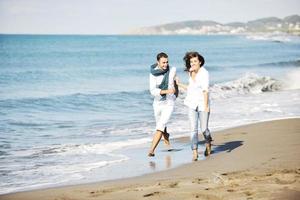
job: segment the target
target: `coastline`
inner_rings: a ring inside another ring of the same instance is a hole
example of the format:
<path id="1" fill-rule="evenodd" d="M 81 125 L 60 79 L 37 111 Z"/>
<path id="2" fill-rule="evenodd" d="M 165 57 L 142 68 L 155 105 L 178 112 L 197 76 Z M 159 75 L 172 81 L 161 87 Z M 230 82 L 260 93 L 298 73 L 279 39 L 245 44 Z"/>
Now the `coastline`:
<path id="1" fill-rule="evenodd" d="M 268 120 L 217 131 L 214 136 L 213 149 L 215 152 L 207 159 L 182 165 L 178 167 L 167 170 L 130 178 L 79 185 L 29 191 L 1 195 L 0 199 L 15 200 L 20 199 L 24 200 L 29 199 L 98 199 L 172 199 L 217 199 L 295 199 L 300 196 L 300 159 L 296 152 L 300 151 L 300 118 L 291 118 L 287 119 Z M 175 139 L 185 142 L 190 141 L 186 136 L 185 138 Z"/>

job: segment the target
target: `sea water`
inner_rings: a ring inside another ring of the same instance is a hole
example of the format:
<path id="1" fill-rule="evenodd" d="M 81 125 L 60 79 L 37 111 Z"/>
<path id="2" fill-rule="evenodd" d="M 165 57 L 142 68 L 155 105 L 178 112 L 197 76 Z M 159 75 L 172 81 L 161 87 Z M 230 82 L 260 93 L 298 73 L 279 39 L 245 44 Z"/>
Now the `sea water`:
<path id="1" fill-rule="evenodd" d="M 0 194 L 19 191 L 78 183 L 83 183 L 129 177 L 166 169 L 185 163 L 191 162 L 190 144 L 177 142 L 172 144 L 175 151 L 171 152 L 165 151 L 162 144 L 159 147 L 156 157 L 151 159 L 146 156 L 155 128 L 151 96 L 149 92 L 149 66 L 156 62 L 156 54 L 162 51 L 168 53 L 170 65 L 177 68 L 177 74 L 182 82 L 187 83 L 188 76 L 184 71 L 183 55 L 188 51 L 199 51 L 205 58 L 205 66 L 210 74 L 211 115 L 209 125 L 212 132 L 226 128 L 261 121 L 281 118 L 300 117 L 300 38 L 292 36 L 258 38 L 254 36 L 88 36 L 31 35 L 0 35 Z M 172 117 L 168 126 L 172 141 L 176 138 L 189 135 L 187 109 L 183 103 L 185 92 L 181 91 Z"/>

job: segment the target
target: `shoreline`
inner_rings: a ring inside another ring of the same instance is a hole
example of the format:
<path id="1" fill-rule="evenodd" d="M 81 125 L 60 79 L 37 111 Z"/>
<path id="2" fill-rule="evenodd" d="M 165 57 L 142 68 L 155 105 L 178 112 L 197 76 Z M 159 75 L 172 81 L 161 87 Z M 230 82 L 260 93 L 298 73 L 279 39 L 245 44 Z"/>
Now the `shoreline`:
<path id="1" fill-rule="evenodd" d="M 180 199 L 200 198 L 209 199 L 239 199 L 244 198 L 263 199 L 272 197 L 274 188 L 280 190 L 279 196 L 292 194 L 297 196 L 300 195 L 300 159 L 297 155 L 300 149 L 300 118 L 294 118 L 271 120 L 261 122 L 256 122 L 246 125 L 216 131 L 214 135 L 213 149 L 215 152 L 209 157 L 203 160 L 182 165 L 169 169 L 139 176 L 121 179 L 111 180 L 92 183 L 35 190 L 0 195 L 0 199 L 20 199 L 24 200 L 29 199 L 33 200 L 36 199 L 138 199 L 150 197 L 152 199 L 169 198 L 175 195 Z M 237 191 L 236 187 L 247 187 L 241 183 L 251 180 L 250 185 L 246 192 Z M 257 182 L 262 182 L 261 188 L 256 187 Z M 190 139 L 186 137 L 179 140 L 185 141 Z M 288 137 L 281 135 L 284 130 Z"/>
<path id="2" fill-rule="evenodd" d="M 186 164 L 190 163 L 190 159 L 184 159 L 180 158 L 180 156 L 187 156 L 189 158 L 190 149 L 189 146 L 190 142 L 189 137 L 185 134 L 180 135 L 176 135 L 170 138 L 172 143 L 173 153 L 169 156 L 162 142 L 158 146 L 157 150 L 159 155 L 156 159 L 150 159 L 143 154 L 146 154 L 150 144 L 146 143 L 135 147 L 131 147 L 123 149 L 122 153 L 130 157 L 129 161 L 122 162 L 116 165 L 109 166 L 110 170 L 105 169 L 102 168 L 105 172 L 112 171 L 119 173 L 120 169 L 116 171 L 116 168 L 123 168 L 130 167 L 128 163 L 135 163 L 140 169 L 144 166 L 144 170 L 140 170 L 133 174 L 120 177 L 112 176 L 114 177 L 108 178 L 98 177 L 97 179 L 93 178 L 92 180 L 88 180 L 93 176 L 86 177 L 82 180 L 75 180 L 66 182 L 56 183 L 50 183 L 45 185 L 29 187 L 25 187 L 24 189 L 18 189 L 1 193 L 0 192 L 0 196 L 3 195 L 13 194 L 23 192 L 27 192 L 39 190 L 72 186 L 90 184 L 123 180 L 124 179 L 133 178 L 150 174 L 164 171 L 179 167 Z M 295 119 L 300 118 L 300 116 L 293 116 L 289 117 L 284 117 L 272 118 L 261 121 L 254 121 L 229 127 L 224 127 L 216 129 L 211 129 L 213 135 L 226 130 L 233 128 L 237 128 L 248 125 L 254 125 L 258 123 L 267 122 L 276 120 L 291 119 Z M 203 137 L 199 134 L 199 139 L 200 143 L 199 148 L 199 152 L 204 151 L 204 145 L 202 142 Z M 201 153 L 198 159 L 202 161 L 206 159 L 204 155 Z M 135 151 L 145 152 L 143 153 L 137 153 L 141 156 L 136 156 L 131 153 Z M 149 162 L 148 166 L 141 163 Z M 94 175 L 99 176 L 99 173 L 95 172 Z M 165 161 L 168 156 L 169 162 Z M 114 153 L 120 153 L 122 152 L 116 151 Z M 179 150 L 181 152 L 174 153 Z M 136 160 L 140 160 L 137 163 Z M 124 173 L 131 174 L 126 172 Z M 111 170 L 112 168 L 115 170 Z"/>

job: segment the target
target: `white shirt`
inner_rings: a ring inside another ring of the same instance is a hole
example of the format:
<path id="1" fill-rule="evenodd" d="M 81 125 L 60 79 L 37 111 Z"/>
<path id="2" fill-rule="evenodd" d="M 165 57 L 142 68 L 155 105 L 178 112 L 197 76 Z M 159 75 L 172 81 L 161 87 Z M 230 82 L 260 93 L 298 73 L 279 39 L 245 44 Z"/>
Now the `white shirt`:
<path id="1" fill-rule="evenodd" d="M 193 80 L 191 76 L 189 79 L 189 84 L 187 90 L 187 95 L 184 101 L 184 104 L 191 108 L 196 110 L 197 106 L 198 107 L 198 111 L 204 111 L 205 106 L 204 103 L 204 96 L 203 91 L 207 91 L 208 93 L 209 81 L 209 74 L 207 70 L 203 67 L 201 67 L 195 77 L 195 80 Z M 210 103 L 208 99 L 208 104 Z"/>
<path id="2" fill-rule="evenodd" d="M 154 101 L 153 104 L 165 104 L 174 105 L 175 99 L 176 101 L 176 96 L 173 94 L 166 94 L 166 100 L 161 101 L 162 96 L 160 94 L 161 89 L 159 87 L 163 79 L 164 75 L 155 76 L 150 73 L 149 80 L 150 78 L 150 92 L 153 97 L 154 97 Z M 170 67 L 169 78 L 168 85 L 168 89 L 174 89 L 174 81 L 176 73 L 176 68 L 174 67 Z M 158 69 L 158 65 L 157 67 L 154 69 Z"/>

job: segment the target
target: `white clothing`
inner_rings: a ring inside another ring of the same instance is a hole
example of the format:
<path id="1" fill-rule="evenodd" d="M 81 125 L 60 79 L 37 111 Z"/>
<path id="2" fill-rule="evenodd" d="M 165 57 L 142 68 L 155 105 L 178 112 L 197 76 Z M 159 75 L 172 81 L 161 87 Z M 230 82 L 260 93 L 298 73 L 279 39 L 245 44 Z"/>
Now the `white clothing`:
<path id="1" fill-rule="evenodd" d="M 187 90 L 187 95 L 184 101 L 184 104 L 188 106 L 190 108 L 196 110 L 198 107 L 198 111 L 204 111 L 205 106 L 204 103 L 204 96 L 203 92 L 206 91 L 208 92 L 209 82 L 209 74 L 207 70 L 203 67 L 201 67 L 197 73 L 194 81 L 191 76 L 189 79 L 189 84 Z M 208 100 L 208 104 L 210 104 L 209 98 Z"/>
<path id="2" fill-rule="evenodd" d="M 160 85 L 163 79 L 164 75 L 156 76 L 155 76 L 150 73 L 149 80 L 150 78 L 150 92 L 153 97 L 154 97 L 153 104 L 154 112 L 156 123 L 156 130 L 159 130 L 163 132 L 169 120 L 174 109 L 175 99 L 176 101 L 176 96 L 173 94 L 166 94 L 166 99 L 162 101 L 162 97 L 160 94 L 161 89 L 159 89 L 159 85 Z M 175 89 L 174 86 L 174 81 L 176 73 L 176 68 L 171 66 L 169 74 L 168 89 Z"/>
<path id="3" fill-rule="evenodd" d="M 167 94 L 166 98 L 167 99 L 163 101 L 161 100 L 162 96 L 160 94 L 161 89 L 158 88 L 162 81 L 165 75 L 155 76 L 150 73 L 150 92 L 151 94 L 154 98 L 153 104 L 161 103 L 165 104 L 174 105 L 175 99 L 176 101 L 176 96 L 173 94 Z M 175 89 L 174 86 L 174 81 L 176 73 L 176 69 L 175 67 L 171 67 L 170 69 L 169 76 L 169 80 L 168 89 Z M 157 69 L 158 67 L 154 68 Z"/>
<path id="4" fill-rule="evenodd" d="M 155 120 L 156 122 L 156 130 L 161 130 L 159 131 L 164 132 L 166 126 L 170 118 L 172 113 L 173 113 L 174 107 L 173 105 L 163 104 L 153 104 Z"/>

